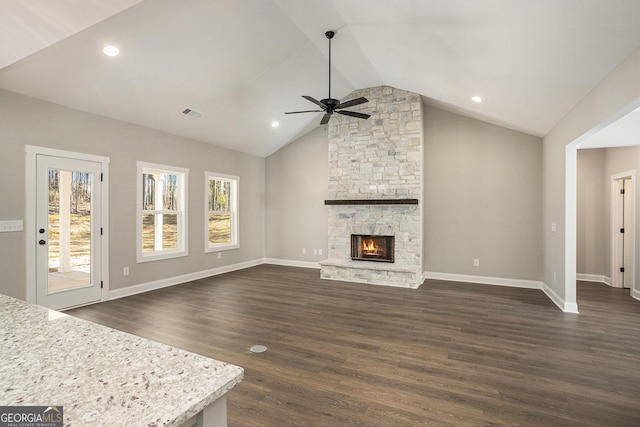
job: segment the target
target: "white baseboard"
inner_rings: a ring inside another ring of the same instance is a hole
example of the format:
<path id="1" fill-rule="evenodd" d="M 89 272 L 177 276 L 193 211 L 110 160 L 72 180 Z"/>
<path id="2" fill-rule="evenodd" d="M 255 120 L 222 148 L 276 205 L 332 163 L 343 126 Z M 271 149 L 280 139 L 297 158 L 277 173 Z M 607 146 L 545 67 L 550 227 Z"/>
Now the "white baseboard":
<path id="1" fill-rule="evenodd" d="M 542 290 L 563 312 L 568 313 L 573 313 L 578 314 L 578 308 L 577 303 L 568 303 L 555 292 L 554 290 L 544 283 L 543 282 Z"/>
<path id="2" fill-rule="evenodd" d="M 640 301 L 640 290 L 635 290 L 634 288 L 632 295 L 633 298 Z"/>
<path id="3" fill-rule="evenodd" d="M 474 283 L 492 285 L 533 289 L 542 289 L 543 283 L 539 281 L 491 277 L 466 275 L 435 272 L 424 272 L 424 278 L 427 279 L 453 281 L 468 283 Z"/>
<path id="4" fill-rule="evenodd" d="M 579 273 L 577 274 L 576 275 L 576 279 L 580 281 L 594 282 L 599 283 L 603 283 L 609 286 L 612 286 L 612 283 L 611 278 L 603 275 L 583 274 Z"/>
<path id="5" fill-rule="evenodd" d="M 108 294 L 108 300 L 112 300 L 150 291 L 191 281 L 251 267 L 263 264 L 265 260 L 261 258 L 253 260 L 202 271 L 195 272 L 173 277 L 166 278 L 141 284 L 110 290 Z"/>
<path id="6" fill-rule="evenodd" d="M 489 277 L 432 272 L 425 272 L 425 278 L 428 279 L 454 281 L 468 283 L 474 283 L 532 289 L 541 289 L 548 297 L 555 304 L 564 312 L 569 313 L 578 313 L 578 308 L 576 303 L 566 303 L 563 298 L 559 297 L 556 292 L 541 281 L 536 281 L 516 279 Z"/>
<path id="7" fill-rule="evenodd" d="M 292 260 L 279 259 L 269 258 L 265 258 L 263 263 L 268 264 L 286 266 L 307 268 L 320 269 L 320 264 L 317 262 L 312 262 Z"/>
<path id="8" fill-rule="evenodd" d="M 167 287 L 191 281 L 265 264 L 269 264 L 316 269 L 320 269 L 320 263 L 312 262 L 266 258 L 257 259 L 240 263 L 163 279 L 145 283 L 112 290 L 109 291 L 107 300 L 112 300 Z M 549 287 L 544 282 L 527 280 L 466 275 L 432 272 L 424 272 L 424 278 L 429 279 L 503 286 L 532 289 L 540 289 L 563 311 L 569 313 L 578 313 L 577 304 L 573 303 L 566 303 Z M 640 300 L 640 291 L 636 291 L 633 296 L 636 299 Z"/>

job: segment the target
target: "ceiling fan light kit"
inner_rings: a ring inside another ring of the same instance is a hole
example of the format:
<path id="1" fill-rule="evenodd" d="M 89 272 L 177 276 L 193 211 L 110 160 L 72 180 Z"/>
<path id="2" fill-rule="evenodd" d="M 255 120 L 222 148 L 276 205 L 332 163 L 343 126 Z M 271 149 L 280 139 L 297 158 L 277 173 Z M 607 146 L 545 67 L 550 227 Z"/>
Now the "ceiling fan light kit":
<path id="1" fill-rule="evenodd" d="M 366 98 L 362 97 L 343 102 L 342 103 L 338 100 L 331 97 L 331 40 L 335 35 L 335 31 L 327 31 L 325 35 L 329 41 L 329 62 L 328 97 L 319 101 L 312 97 L 304 95 L 302 97 L 315 104 L 322 109 L 318 110 L 310 110 L 287 112 L 284 114 L 293 114 L 315 112 L 323 112 L 325 113 L 320 123 L 322 125 L 327 124 L 333 113 L 354 117 L 361 119 L 368 119 L 370 115 L 364 113 L 342 110 L 346 108 L 362 104 L 369 102 Z"/>

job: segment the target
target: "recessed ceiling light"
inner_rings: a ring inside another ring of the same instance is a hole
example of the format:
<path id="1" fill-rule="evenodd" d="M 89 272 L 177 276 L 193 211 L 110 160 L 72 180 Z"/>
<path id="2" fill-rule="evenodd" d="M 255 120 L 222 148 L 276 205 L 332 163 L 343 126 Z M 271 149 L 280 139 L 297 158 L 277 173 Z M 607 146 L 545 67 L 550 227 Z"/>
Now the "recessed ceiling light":
<path id="1" fill-rule="evenodd" d="M 103 48 L 103 53 L 108 56 L 116 56 L 119 54 L 119 50 L 116 46 L 110 45 L 108 45 Z"/>
<path id="2" fill-rule="evenodd" d="M 271 127 L 275 128 L 279 126 L 280 124 L 279 122 L 275 121 L 273 123 L 272 121 Z"/>
<path id="3" fill-rule="evenodd" d="M 471 99 L 473 102 L 480 103 L 482 102 L 482 98 L 478 96 L 473 96 Z"/>

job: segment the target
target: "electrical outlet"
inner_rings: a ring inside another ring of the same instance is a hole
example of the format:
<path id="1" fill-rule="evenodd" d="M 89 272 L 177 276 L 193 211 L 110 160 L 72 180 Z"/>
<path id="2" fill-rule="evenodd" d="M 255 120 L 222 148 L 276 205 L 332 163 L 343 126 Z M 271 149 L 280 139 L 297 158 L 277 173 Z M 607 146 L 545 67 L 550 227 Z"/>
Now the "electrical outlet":
<path id="1" fill-rule="evenodd" d="M 301 252 L 303 253 L 301 254 L 306 254 L 306 248 L 302 248 Z"/>
<path id="2" fill-rule="evenodd" d="M 553 272 L 553 281 L 555 282 L 557 279 L 557 273 L 555 272 Z"/>
<path id="3" fill-rule="evenodd" d="M 552 223 L 551 226 L 551 232 L 556 232 L 557 228 L 557 224 L 556 223 Z"/>
<path id="4" fill-rule="evenodd" d="M 123 274 L 124 276 L 128 276 L 129 274 L 129 267 L 127 266 L 126 265 L 123 269 Z"/>
<path id="5" fill-rule="evenodd" d="M 217 254 L 217 259 L 221 259 L 222 258 L 222 254 L 223 253 L 219 252 Z"/>
<path id="6" fill-rule="evenodd" d="M 480 263 L 479 259 L 474 259 L 473 262 L 473 266 L 475 267 L 479 267 Z"/>
<path id="7" fill-rule="evenodd" d="M 12 220 L 8 221 L 0 221 L 0 232 L 12 232 L 23 231 L 23 220 Z"/>
<path id="8" fill-rule="evenodd" d="M 318 255 L 318 249 L 313 249 L 313 253 L 314 255 Z"/>
<path id="9" fill-rule="evenodd" d="M 318 255 L 322 255 L 323 254 L 323 250 L 321 249 L 322 248 L 318 249 Z"/>

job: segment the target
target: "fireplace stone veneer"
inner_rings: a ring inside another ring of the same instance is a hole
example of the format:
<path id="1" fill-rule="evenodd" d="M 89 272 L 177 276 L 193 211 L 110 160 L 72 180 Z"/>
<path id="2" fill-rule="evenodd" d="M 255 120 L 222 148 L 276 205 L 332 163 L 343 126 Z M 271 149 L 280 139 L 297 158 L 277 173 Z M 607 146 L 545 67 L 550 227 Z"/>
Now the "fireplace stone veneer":
<path id="1" fill-rule="evenodd" d="M 386 86 L 353 91 L 347 98 L 365 96 L 370 102 L 354 108 L 372 115 L 367 121 L 345 116 L 333 116 L 328 126 L 329 148 L 329 188 L 327 205 L 328 213 L 328 259 L 320 262 L 322 278 L 326 279 L 413 288 L 418 288 L 424 279 L 422 261 L 422 210 L 423 182 L 422 178 L 423 134 L 422 102 L 419 95 Z M 374 262 L 366 260 L 351 260 L 351 238 L 353 234 L 387 236 L 394 236 L 394 262 Z M 381 200 L 390 200 L 389 204 L 381 203 Z M 355 200 L 358 204 L 349 204 Z M 404 203 L 392 203 L 399 200 Z"/>

